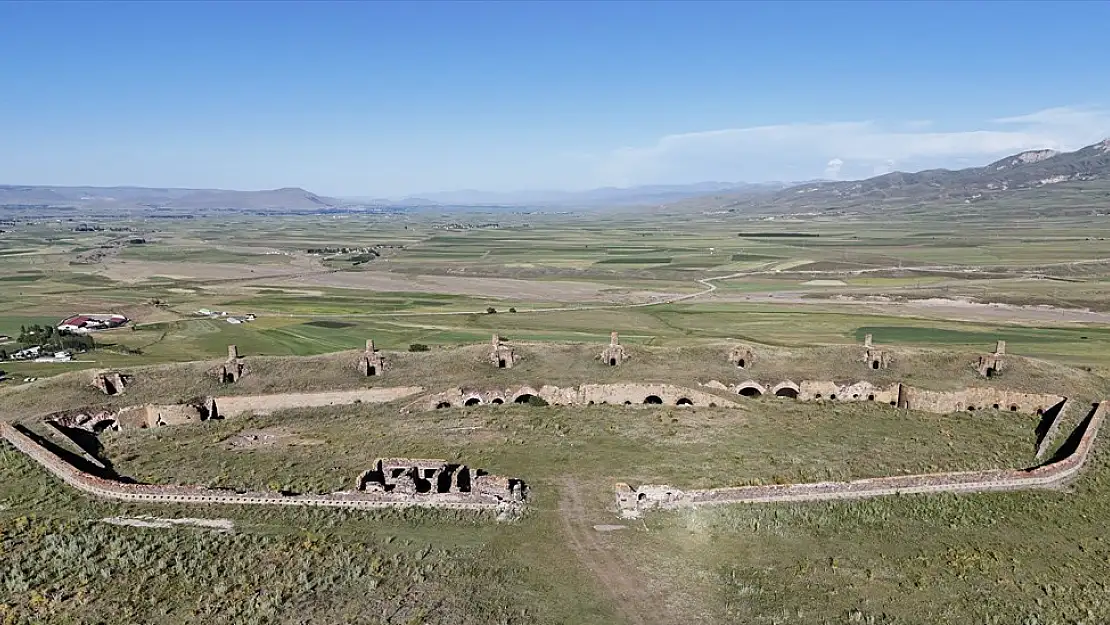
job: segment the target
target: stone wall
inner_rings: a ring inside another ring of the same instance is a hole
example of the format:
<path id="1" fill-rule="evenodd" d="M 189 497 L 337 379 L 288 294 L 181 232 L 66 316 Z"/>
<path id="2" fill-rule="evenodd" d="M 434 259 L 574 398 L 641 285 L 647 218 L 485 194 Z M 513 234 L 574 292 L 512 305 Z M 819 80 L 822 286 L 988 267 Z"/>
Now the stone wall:
<path id="1" fill-rule="evenodd" d="M 575 387 L 562 387 L 547 385 L 537 388 L 528 385 L 497 389 L 477 389 L 458 387 L 439 393 L 423 397 L 405 407 L 403 411 L 418 410 L 430 410 L 462 406 L 500 405 L 517 403 L 524 404 L 534 397 L 554 406 L 615 405 L 639 406 L 648 405 L 737 407 L 735 402 L 711 393 L 668 384 L 587 384 Z"/>
<path id="2" fill-rule="evenodd" d="M 616 483 L 616 502 L 619 513 L 626 518 L 636 518 L 648 509 L 671 509 L 716 504 L 790 502 L 857 499 L 898 494 L 918 494 L 948 492 L 978 492 L 1057 487 L 1074 478 L 1086 462 L 1103 420 L 1110 409 L 1110 403 L 1103 401 L 1076 430 L 1081 434 L 1075 449 L 1067 457 L 1056 462 L 1029 469 L 1008 469 L 881 477 L 850 481 L 766 486 L 752 486 L 685 491 L 666 485 L 645 485 L 635 489 L 624 483 Z"/>
<path id="3" fill-rule="evenodd" d="M 497 495 L 500 483 L 495 481 L 482 488 L 475 487 L 469 492 L 418 494 L 356 491 L 344 491 L 323 495 L 285 495 L 273 492 L 241 492 L 192 486 L 157 486 L 122 482 L 95 476 L 82 472 L 37 443 L 10 423 L 0 421 L 0 435 L 16 448 L 67 484 L 87 494 L 115 500 L 144 503 L 273 505 L 331 507 L 362 509 L 417 507 L 476 510 L 495 510 L 518 509 L 523 499 Z"/>
<path id="4" fill-rule="evenodd" d="M 629 356 L 624 348 L 619 342 L 619 337 L 617 332 L 611 332 L 610 343 L 601 353 L 598 357 L 602 363 L 611 366 L 620 366 Z"/>

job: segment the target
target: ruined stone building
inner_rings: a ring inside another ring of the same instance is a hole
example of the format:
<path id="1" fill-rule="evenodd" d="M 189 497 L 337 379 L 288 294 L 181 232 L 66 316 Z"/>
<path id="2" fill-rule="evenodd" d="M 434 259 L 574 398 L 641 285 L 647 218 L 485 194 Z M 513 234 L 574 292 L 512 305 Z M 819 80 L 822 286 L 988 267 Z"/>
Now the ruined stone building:
<path id="1" fill-rule="evenodd" d="M 732 349 L 729 356 L 729 361 L 738 368 L 746 369 L 751 367 L 754 363 L 754 355 L 751 349 L 747 346 L 743 345 L 739 345 Z"/>
<path id="2" fill-rule="evenodd" d="M 93 385 L 103 393 L 110 396 L 119 395 L 123 393 L 128 383 L 130 382 L 131 376 L 123 374 L 119 372 L 102 372 L 95 375 L 93 381 Z"/>
<path id="3" fill-rule="evenodd" d="M 979 374 L 985 378 L 989 378 L 993 377 L 1002 371 L 1004 363 L 1004 358 L 1006 351 L 1006 342 L 1003 340 L 998 340 L 996 344 L 996 348 L 993 354 L 985 355 L 981 355 L 978 360 L 976 367 Z"/>
<path id="4" fill-rule="evenodd" d="M 619 366 L 628 356 L 623 346 L 619 345 L 619 340 L 618 333 L 614 331 L 611 334 L 610 344 L 600 353 L 600 358 L 602 362 L 610 366 Z"/>
<path id="5" fill-rule="evenodd" d="M 372 469 L 365 471 L 357 479 L 356 490 L 361 491 L 411 495 L 454 494 L 470 494 L 491 496 L 510 501 L 521 501 L 525 499 L 527 487 L 522 480 L 491 475 L 482 470 L 473 470 L 465 465 L 448 463 L 444 460 L 434 459 L 386 458 L 377 461 Z"/>
<path id="6" fill-rule="evenodd" d="M 372 339 L 367 339 L 364 353 L 358 358 L 357 367 L 360 373 L 364 376 L 373 376 L 382 375 L 386 368 L 386 364 L 382 354 L 376 350 Z"/>
<path id="7" fill-rule="evenodd" d="M 236 382 L 248 372 L 242 358 L 239 354 L 236 345 L 228 345 L 228 353 L 227 360 L 216 371 L 219 381 L 224 384 L 228 384 Z"/>
<path id="8" fill-rule="evenodd" d="M 887 369 L 892 360 L 891 354 L 874 346 L 871 334 L 866 334 L 864 342 L 865 351 L 863 356 L 863 360 L 872 370 Z"/>
<path id="9" fill-rule="evenodd" d="M 512 347 L 502 342 L 498 334 L 492 335 L 491 348 L 489 355 L 489 362 L 499 368 L 512 368 L 519 359 Z"/>

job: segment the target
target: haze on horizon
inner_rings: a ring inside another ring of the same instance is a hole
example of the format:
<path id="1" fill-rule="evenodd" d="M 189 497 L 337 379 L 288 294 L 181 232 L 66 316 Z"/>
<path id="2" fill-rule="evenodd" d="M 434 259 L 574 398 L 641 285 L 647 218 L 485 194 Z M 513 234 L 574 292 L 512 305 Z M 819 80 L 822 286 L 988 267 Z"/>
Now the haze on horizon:
<path id="1" fill-rule="evenodd" d="M 18 61 L 0 64 L 0 138 L 0 184 L 82 185 L 262 189 L 298 186 L 331 196 L 395 197 L 447 190 L 509 191 L 691 183 L 711 180 L 751 182 L 865 177 L 893 170 L 973 166 L 1029 148 L 1075 149 L 1110 136 L 1110 84 L 1091 76 L 1091 62 L 1103 57 L 1110 3 L 1076 2 L 1053 8 L 1031 3 L 789 3 L 255 3 L 0 3 L 0 57 Z"/>

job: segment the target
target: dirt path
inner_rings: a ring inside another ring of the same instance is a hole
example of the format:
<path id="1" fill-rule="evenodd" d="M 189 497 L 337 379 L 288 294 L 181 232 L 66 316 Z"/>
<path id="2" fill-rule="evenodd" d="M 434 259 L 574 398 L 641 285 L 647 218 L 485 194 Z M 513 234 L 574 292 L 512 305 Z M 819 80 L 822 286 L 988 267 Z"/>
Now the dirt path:
<path id="1" fill-rule="evenodd" d="M 646 625 L 659 622 L 651 618 L 659 613 L 651 608 L 655 603 L 649 589 L 635 575 L 635 569 L 621 561 L 619 557 L 603 540 L 603 534 L 594 530 L 589 513 L 583 503 L 579 485 L 571 478 L 565 478 L 560 489 L 561 496 L 558 507 L 560 524 L 570 547 L 584 567 L 593 574 L 626 622 L 635 625 Z"/>

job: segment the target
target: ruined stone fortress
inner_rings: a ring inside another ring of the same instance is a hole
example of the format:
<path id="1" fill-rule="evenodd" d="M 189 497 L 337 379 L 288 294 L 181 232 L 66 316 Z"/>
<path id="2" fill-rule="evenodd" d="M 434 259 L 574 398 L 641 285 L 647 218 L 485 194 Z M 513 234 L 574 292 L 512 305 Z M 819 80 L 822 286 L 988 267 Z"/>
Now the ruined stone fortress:
<path id="1" fill-rule="evenodd" d="M 1000 340 L 993 351 L 965 364 L 983 380 L 983 385 L 940 391 L 888 380 L 880 383 L 859 379 L 869 372 L 890 370 L 901 352 L 876 345 L 868 334 L 852 362 L 845 362 L 839 380 L 801 379 L 796 381 L 761 372 L 768 355 L 757 346 L 734 343 L 721 357 L 743 381 L 726 383 L 711 379 L 688 386 L 658 382 L 584 383 L 570 386 L 517 384 L 460 386 L 426 392 L 423 386 L 377 386 L 345 390 L 254 395 L 235 394 L 198 397 L 184 402 L 68 410 L 40 418 L 47 430 L 44 438 L 25 426 L 0 421 L 0 435 L 65 483 L 91 495 L 124 501 L 348 507 L 359 509 L 421 506 L 457 509 L 511 511 L 524 506 L 529 489 L 522 479 L 502 477 L 442 460 L 381 458 L 354 480 L 351 490 L 319 495 L 297 495 L 269 492 L 241 492 L 199 487 L 137 484 L 111 473 L 98 459 L 71 444 L 81 435 L 96 436 L 105 431 L 180 426 L 252 413 L 263 414 L 285 409 L 362 403 L 378 405 L 405 400 L 398 408 L 402 414 L 451 408 L 509 405 L 570 406 L 613 405 L 631 407 L 673 406 L 736 409 L 751 398 L 761 397 L 806 402 L 872 402 L 898 409 L 945 413 L 993 410 L 1040 415 L 1042 424 L 1037 434 L 1037 458 L 1046 455 L 1066 415 L 1087 405 L 1055 393 L 1033 393 L 996 387 L 992 382 L 1008 370 L 1005 343 Z M 1080 443 L 1065 456 L 1035 468 L 887 477 L 853 481 L 683 491 L 668 485 L 616 486 L 616 508 L 623 517 L 639 517 L 644 511 L 729 503 L 863 498 L 898 493 L 962 492 L 1054 487 L 1071 478 L 1081 469 L 1110 403 L 1097 403 L 1075 432 Z M 398 375 L 388 358 L 370 341 L 349 365 L 360 377 L 389 378 Z M 511 369 L 537 353 L 519 350 L 494 333 L 483 360 L 493 370 Z M 143 375 L 139 372 L 104 371 L 91 373 L 90 385 L 109 398 L 121 395 Z M 224 361 L 209 371 L 218 386 L 236 384 L 251 372 L 247 360 L 232 344 Z M 594 367 L 609 368 L 636 361 L 614 331 L 595 357 Z M 76 454 L 84 469 L 65 458 Z M 843 381 L 845 373 L 858 381 Z"/>

